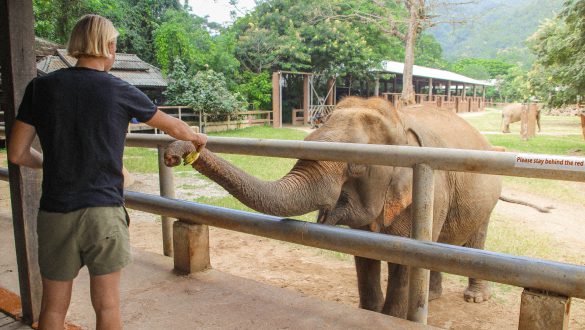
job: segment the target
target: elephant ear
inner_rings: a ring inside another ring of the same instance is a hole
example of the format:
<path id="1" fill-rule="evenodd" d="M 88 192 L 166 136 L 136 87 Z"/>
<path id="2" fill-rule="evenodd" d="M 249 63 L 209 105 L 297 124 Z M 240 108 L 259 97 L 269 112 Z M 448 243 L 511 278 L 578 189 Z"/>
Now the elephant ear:
<path id="1" fill-rule="evenodd" d="M 422 138 L 417 134 L 415 129 L 409 128 L 408 129 L 406 133 L 407 141 L 407 145 L 412 146 L 424 146 Z"/>
<path id="2" fill-rule="evenodd" d="M 393 174 L 393 178 L 386 192 L 383 214 L 383 224 L 386 228 L 391 225 L 393 220 L 407 208 L 412 202 L 412 170 L 404 168 L 395 168 L 395 173 Z M 419 134 L 416 133 L 416 129 L 408 128 L 406 131 L 407 146 L 424 146 L 422 139 Z"/>

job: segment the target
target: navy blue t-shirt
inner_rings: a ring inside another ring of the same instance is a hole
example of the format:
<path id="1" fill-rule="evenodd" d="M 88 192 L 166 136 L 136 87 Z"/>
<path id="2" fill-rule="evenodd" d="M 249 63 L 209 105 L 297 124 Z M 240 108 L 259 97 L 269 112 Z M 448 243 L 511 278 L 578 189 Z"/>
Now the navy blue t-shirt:
<path id="1" fill-rule="evenodd" d="M 100 206 L 116 206 L 123 205 L 123 187 L 122 160 L 126 133 L 130 119 L 134 117 L 143 122 L 150 120 L 156 112 L 156 107 L 146 95 L 130 84 L 105 72 L 87 68 L 75 67 L 59 70 L 45 76 L 33 79 L 28 85 L 16 119 L 35 127 L 43 150 L 43 172 L 42 195 L 40 205 L 41 210 L 64 213 L 87 207 Z"/>

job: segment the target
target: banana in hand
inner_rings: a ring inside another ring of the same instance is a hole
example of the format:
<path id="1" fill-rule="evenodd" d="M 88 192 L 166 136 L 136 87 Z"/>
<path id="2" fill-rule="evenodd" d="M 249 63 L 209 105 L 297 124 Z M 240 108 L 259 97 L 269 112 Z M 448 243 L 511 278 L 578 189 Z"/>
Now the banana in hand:
<path id="1" fill-rule="evenodd" d="M 192 165 L 198 158 L 200 153 L 196 151 L 194 151 L 185 156 L 183 165 Z"/>

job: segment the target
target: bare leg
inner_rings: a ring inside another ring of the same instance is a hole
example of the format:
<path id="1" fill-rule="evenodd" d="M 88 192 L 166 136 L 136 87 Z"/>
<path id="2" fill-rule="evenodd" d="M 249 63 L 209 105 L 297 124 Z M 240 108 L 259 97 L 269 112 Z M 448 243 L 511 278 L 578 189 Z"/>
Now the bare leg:
<path id="1" fill-rule="evenodd" d="M 42 278 L 43 293 L 42 296 L 38 330 L 63 329 L 66 315 L 70 303 L 71 297 L 73 280 L 69 281 L 56 281 Z"/>
<path id="2" fill-rule="evenodd" d="M 359 297 L 360 295 L 360 308 L 379 312 L 382 308 L 383 302 L 383 298 L 380 281 L 381 261 L 355 256 L 355 261 L 357 274 Z"/>
<path id="3" fill-rule="evenodd" d="M 464 297 L 465 301 L 478 303 L 489 300 L 490 296 L 491 296 L 488 282 L 480 279 L 469 278 L 469 283 L 467 288 L 464 293 Z M 479 249 L 483 249 L 484 247 L 487 231 L 487 221 L 485 226 L 479 229 L 479 231 L 473 235 L 470 239 L 464 246 Z"/>
<path id="4" fill-rule="evenodd" d="M 405 319 L 407 317 L 408 305 L 408 290 L 409 292 L 408 281 L 409 272 L 407 266 L 400 265 L 396 264 L 388 263 L 388 284 L 385 303 L 382 312 L 389 315 Z"/>
<path id="5" fill-rule="evenodd" d="M 91 301 L 96 314 L 96 330 L 115 330 L 122 329 L 121 315 L 120 310 L 119 283 L 120 284 L 121 271 L 110 273 L 110 274 L 95 276 L 91 276 L 90 281 Z"/>

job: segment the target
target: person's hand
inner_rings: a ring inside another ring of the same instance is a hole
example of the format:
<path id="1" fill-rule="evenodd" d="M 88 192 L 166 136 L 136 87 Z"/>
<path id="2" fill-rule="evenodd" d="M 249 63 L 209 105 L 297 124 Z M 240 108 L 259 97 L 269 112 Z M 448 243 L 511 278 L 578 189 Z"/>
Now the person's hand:
<path id="1" fill-rule="evenodd" d="M 195 139 L 191 141 L 196 148 L 196 150 L 198 153 L 202 151 L 205 146 L 207 142 L 207 135 L 199 133 L 196 133 L 196 139 Z"/>

